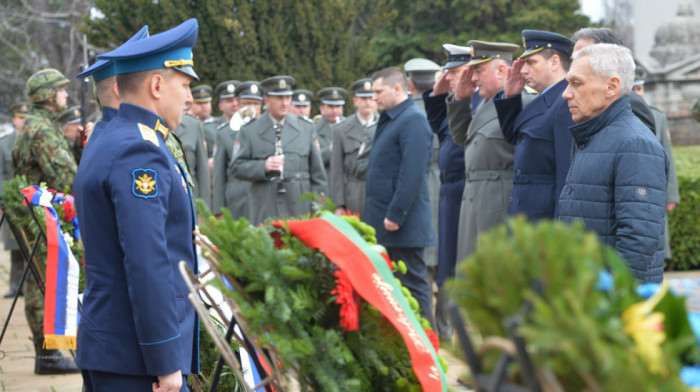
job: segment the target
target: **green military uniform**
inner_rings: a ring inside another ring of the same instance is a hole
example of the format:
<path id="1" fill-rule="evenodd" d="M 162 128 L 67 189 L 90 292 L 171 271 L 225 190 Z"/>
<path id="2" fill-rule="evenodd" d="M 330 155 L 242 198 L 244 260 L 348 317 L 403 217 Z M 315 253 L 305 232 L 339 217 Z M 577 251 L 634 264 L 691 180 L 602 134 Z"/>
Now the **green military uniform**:
<path id="1" fill-rule="evenodd" d="M 352 174 L 357 178 L 364 181 L 366 178 L 366 174 L 368 169 L 369 163 L 369 158 L 374 138 L 376 131 L 376 126 L 365 128 L 365 132 L 362 143 L 361 143 L 355 163 L 352 169 Z"/>
<path id="2" fill-rule="evenodd" d="M 211 208 L 211 198 L 210 175 L 208 167 L 208 160 L 207 153 L 204 147 L 204 138 L 201 121 L 186 113 L 182 118 L 181 124 L 171 132 L 179 140 L 184 151 L 185 163 L 184 167 L 188 169 L 187 177 L 193 190 L 194 199 L 198 198 L 202 199 L 209 208 Z M 182 165 L 183 161 L 174 154 L 173 155 Z M 169 149 L 170 145 L 166 139 Z"/>
<path id="3" fill-rule="evenodd" d="M 272 117 L 265 112 L 260 118 L 242 127 L 238 136 L 240 147 L 234 156 L 231 165 L 232 174 L 238 179 L 251 181 L 251 223 L 257 225 L 270 218 L 285 218 L 299 216 L 311 212 L 311 201 L 301 199 L 305 192 L 326 193 L 327 180 L 312 124 L 294 115 L 289 114 L 284 118 L 281 130 L 281 140 L 284 156 L 283 182 L 279 178 L 269 177 L 265 171 L 265 160 L 275 154 L 275 131 Z M 283 186 L 286 192 L 278 193 L 279 186 Z"/>
<path id="4" fill-rule="evenodd" d="M 367 134 L 376 132 L 377 118 L 373 118 L 368 125 L 363 124 L 357 113 L 336 125 L 332 129 L 332 143 L 334 147 L 331 153 L 331 159 L 329 175 L 331 198 L 337 207 L 342 207 L 351 212 L 359 213 L 362 218 L 366 194 L 364 179 L 360 179 L 353 174 L 353 168 Z M 373 128 L 371 131 L 366 128 Z"/>
<path id="5" fill-rule="evenodd" d="M 24 175 L 30 183 L 38 185 L 44 181 L 47 187 L 63 192 L 71 193 L 72 184 L 77 170 L 77 164 L 72 152 L 70 144 L 57 124 L 58 108 L 55 103 L 47 103 L 48 99 L 56 96 L 56 91 L 68 84 L 68 79 L 55 69 L 45 69 L 34 74 L 27 82 L 27 93 L 34 103 L 30 109 L 24 124 L 17 136 L 12 154 L 15 175 Z M 32 274 L 28 274 L 24 288 L 25 302 L 25 314 L 34 339 L 37 354 L 46 355 L 47 351 L 42 349 L 43 339 L 44 298 L 39 285 Z M 44 368 L 47 362 L 38 359 L 35 363 L 35 374 L 56 372 L 61 373 L 79 371 L 73 362 L 64 363 L 62 357 L 58 357 L 49 364 L 59 366 L 52 368 Z M 42 275 L 46 270 L 45 254 L 36 257 Z"/>
<path id="6" fill-rule="evenodd" d="M 318 138 L 319 145 L 325 170 L 328 173 L 330 169 L 330 163 L 331 151 L 333 147 L 332 142 L 332 138 L 331 125 L 322 117 L 314 122 L 314 129 Z M 322 104 L 337 106 L 342 106 L 346 103 L 344 99 L 348 92 L 344 89 L 339 87 L 328 87 L 319 91 L 317 94 L 320 99 Z"/>
<path id="7" fill-rule="evenodd" d="M 232 172 L 230 165 L 233 156 L 237 151 L 240 145 L 237 141 L 239 129 L 232 129 L 230 122 L 226 122 L 217 129 L 218 146 L 214 159 L 213 175 L 214 179 L 213 196 L 213 211 L 218 214 L 223 206 L 228 208 L 234 218 L 244 217 L 249 220 L 251 219 L 250 204 L 250 194 L 251 182 L 237 179 Z M 237 86 L 235 96 L 239 98 L 254 99 L 263 101 L 262 88 L 257 81 L 247 81 Z M 240 117 L 241 122 L 251 120 Z"/>

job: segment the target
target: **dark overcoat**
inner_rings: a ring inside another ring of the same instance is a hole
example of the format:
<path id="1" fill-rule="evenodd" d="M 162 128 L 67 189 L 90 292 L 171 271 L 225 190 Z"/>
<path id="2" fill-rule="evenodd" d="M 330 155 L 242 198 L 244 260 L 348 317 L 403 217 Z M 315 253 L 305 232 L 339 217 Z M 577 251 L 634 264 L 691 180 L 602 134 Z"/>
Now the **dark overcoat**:
<path id="1" fill-rule="evenodd" d="M 431 214 L 427 180 L 428 172 L 432 159 L 432 133 L 426 117 L 414 104 L 412 98 L 408 99 L 380 115 L 370 155 L 366 181 L 367 198 L 365 205 L 365 221 L 376 229 L 377 242 L 387 247 L 396 247 L 421 248 L 435 245 L 435 235 L 431 227 Z M 384 217 L 400 225 L 398 230 L 391 232 L 384 230 Z"/>

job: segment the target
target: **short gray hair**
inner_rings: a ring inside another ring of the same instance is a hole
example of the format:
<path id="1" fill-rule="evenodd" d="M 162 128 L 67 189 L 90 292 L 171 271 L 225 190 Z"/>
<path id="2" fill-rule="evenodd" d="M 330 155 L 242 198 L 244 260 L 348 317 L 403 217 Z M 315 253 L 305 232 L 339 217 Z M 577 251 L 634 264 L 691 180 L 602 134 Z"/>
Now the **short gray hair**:
<path id="1" fill-rule="evenodd" d="M 609 44 L 595 44 L 584 48 L 577 52 L 573 56 L 573 61 L 585 57 L 589 57 L 589 64 L 593 73 L 603 78 L 618 77 L 620 80 L 620 96 L 629 94 L 631 90 L 634 79 L 635 64 L 631 52 L 628 48 L 619 45 Z"/>

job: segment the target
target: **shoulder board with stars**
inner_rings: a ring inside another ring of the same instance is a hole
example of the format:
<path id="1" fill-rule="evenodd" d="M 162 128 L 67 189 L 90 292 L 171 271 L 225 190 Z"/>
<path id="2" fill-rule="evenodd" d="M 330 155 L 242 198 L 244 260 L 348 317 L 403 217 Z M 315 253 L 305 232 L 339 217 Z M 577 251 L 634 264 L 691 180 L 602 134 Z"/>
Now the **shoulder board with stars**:
<path id="1" fill-rule="evenodd" d="M 155 131 L 151 128 L 143 124 L 139 123 L 138 122 L 138 127 L 142 137 L 142 139 L 150 142 L 156 146 L 159 146 L 159 141 Z"/>

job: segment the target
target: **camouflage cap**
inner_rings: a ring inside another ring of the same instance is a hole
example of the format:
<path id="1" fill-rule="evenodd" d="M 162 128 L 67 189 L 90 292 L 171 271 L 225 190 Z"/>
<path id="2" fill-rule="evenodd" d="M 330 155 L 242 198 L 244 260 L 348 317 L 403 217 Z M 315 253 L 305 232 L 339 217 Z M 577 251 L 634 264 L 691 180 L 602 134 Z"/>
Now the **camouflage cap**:
<path id="1" fill-rule="evenodd" d="M 60 71 L 52 68 L 47 68 L 39 71 L 34 74 L 27 80 L 26 87 L 27 96 L 34 102 L 42 102 L 46 101 L 54 95 L 59 90 L 68 84 L 69 84 L 69 79 L 64 76 Z"/>

